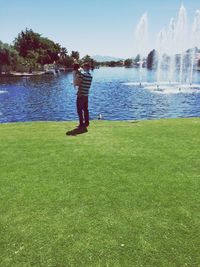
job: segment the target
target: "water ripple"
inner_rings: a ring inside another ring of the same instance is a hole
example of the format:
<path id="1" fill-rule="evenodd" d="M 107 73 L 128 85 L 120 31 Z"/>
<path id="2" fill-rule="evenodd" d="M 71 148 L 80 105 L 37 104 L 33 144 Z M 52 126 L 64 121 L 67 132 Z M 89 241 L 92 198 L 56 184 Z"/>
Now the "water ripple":
<path id="1" fill-rule="evenodd" d="M 147 89 L 136 86 L 132 87 L 124 83 L 137 82 L 139 74 L 137 69 L 111 68 L 101 68 L 93 71 L 94 76 L 89 99 L 90 119 L 96 119 L 101 112 L 104 119 L 111 120 L 156 119 L 154 118 L 189 117 L 200 117 L 200 94 L 193 93 L 165 94 L 156 94 Z M 5 78 L 0 77 L 0 122 L 28 121 L 49 120 L 53 121 L 72 120 L 77 120 L 76 105 L 76 92 L 72 84 L 72 75 L 70 74 L 63 74 L 59 77 L 48 76 L 38 77 L 32 77 L 25 79 L 19 77 Z M 153 76 L 152 72 L 147 72 L 146 75 L 149 81 Z M 199 85 L 199 80 L 194 81 Z"/>

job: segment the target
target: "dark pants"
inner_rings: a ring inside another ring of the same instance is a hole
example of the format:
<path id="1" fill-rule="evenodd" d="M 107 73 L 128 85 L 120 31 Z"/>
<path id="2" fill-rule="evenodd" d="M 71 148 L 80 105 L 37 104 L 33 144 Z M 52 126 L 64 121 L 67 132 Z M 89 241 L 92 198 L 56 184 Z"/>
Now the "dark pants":
<path id="1" fill-rule="evenodd" d="M 89 126 L 89 119 L 88 102 L 88 96 L 77 96 L 77 111 L 79 118 L 79 125 L 82 126 Z"/>

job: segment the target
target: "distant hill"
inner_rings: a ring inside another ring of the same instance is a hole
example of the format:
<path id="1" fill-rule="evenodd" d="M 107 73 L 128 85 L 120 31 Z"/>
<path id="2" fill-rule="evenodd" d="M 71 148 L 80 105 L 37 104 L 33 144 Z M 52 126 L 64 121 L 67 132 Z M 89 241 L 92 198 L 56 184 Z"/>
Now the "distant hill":
<path id="1" fill-rule="evenodd" d="M 95 55 L 91 57 L 93 58 L 93 59 L 98 62 L 115 61 L 125 60 L 122 58 L 120 58 L 108 56 Z"/>

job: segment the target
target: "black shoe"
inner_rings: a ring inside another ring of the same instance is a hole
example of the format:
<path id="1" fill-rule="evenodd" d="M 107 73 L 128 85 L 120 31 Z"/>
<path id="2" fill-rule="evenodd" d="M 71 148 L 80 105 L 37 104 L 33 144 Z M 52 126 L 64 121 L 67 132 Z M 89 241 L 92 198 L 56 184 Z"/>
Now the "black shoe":
<path id="1" fill-rule="evenodd" d="M 77 127 L 78 129 L 83 128 L 86 126 L 83 124 L 79 124 Z"/>

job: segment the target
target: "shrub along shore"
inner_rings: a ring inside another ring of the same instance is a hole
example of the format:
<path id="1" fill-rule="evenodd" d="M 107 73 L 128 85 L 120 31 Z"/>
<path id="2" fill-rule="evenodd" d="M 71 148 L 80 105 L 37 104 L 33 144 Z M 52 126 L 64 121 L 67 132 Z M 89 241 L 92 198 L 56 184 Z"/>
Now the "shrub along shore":
<path id="1" fill-rule="evenodd" d="M 66 136 L 66 132 L 74 128 L 76 122 L 39 122 L 0 124 L 0 156 L 1 160 L 0 185 L 0 252 L 0 266 L 136 266 L 157 267 L 180 266 L 200 266 L 199 250 L 200 220 L 199 210 L 200 202 L 200 119 L 195 117 L 190 119 L 169 119 L 146 121 L 123 121 L 119 122 L 103 121 L 92 121 L 88 131 L 82 134 L 74 136 Z"/>

